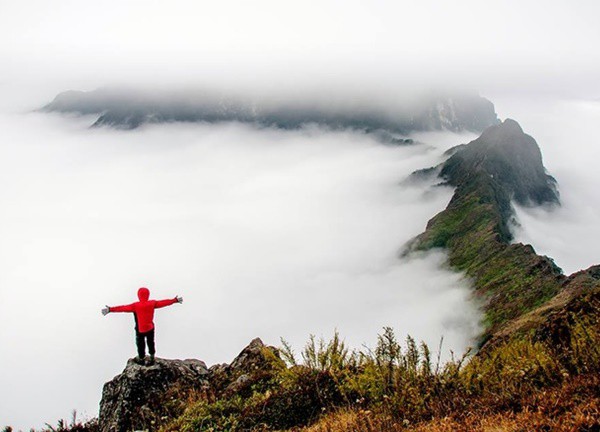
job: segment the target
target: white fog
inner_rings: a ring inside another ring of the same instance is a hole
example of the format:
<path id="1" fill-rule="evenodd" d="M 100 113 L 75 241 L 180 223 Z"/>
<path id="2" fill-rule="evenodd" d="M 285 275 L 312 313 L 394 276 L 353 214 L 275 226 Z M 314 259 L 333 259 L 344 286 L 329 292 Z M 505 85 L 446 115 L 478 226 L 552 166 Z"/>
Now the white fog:
<path id="1" fill-rule="evenodd" d="M 0 330 L 0 344 L 13 349 L 2 361 L 0 380 L 5 389 L 0 417 L 24 428 L 67 417 L 72 409 L 87 417 L 95 416 L 102 384 L 122 368 L 126 359 L 134 355 L 132 318 L 127 315 L 100 316 L 101 306 L 130 303 L 139 286 L 148 286 L 156 299 L 182 295 L 186 302 L 156 313 L 158 355 L 173 358 L 199 357 L 209 364 L 230 361 L 254 336 L 276 345 L 283 336 L 299 351 L 310 334 L 329 337 L 336 328 L 355 349 L 373 343 L 382 326 L 393 326 L 400 335 L 410 334 L 435 346 L 443 335 L 445 352 L 464 352 L 479 332 L 477 305 L 469 297 L 468 282 L 444 268 L 442 253 L 409 260 L 397 259 L 402 244 L 423 230 L 426 221 L 448 203 L 452 189 L 400 185 L 410 172 L 440 162 L 444 149 L 474 139 L 474 134 L 420 133 L 412 137 L 425 144 L 402 147 L 385 146 L 366 134 L 308 128 L 298 131 L 262 129 L 235 123 L 217 125 L 185 124 L 147 126 L 131 132 L 87 128 L 94 118 L 5 111 L 0 120 L 5 139 L 0 146 L 0 179 L 9 186 L 0 193 L 4 211 L 0 214 L 1 312 L 5 324 Z M 595 242 L 600 210 L 594 186 L 599 180 L 590 146 L 600 114 L 598 102 L 501 99 L 496 108 L 501 117 L 509 112 L 540 144 L 548 171 L 559 181 L 563 207 L 552 210 L 517 208 L 520 226 L 515 239 L 533 244 L 539 252 L 553 257 L 567 274 L 600 261 Z M 31 393 L 32 382 L 39 391 Z"/>
<path id="2" fill-rule="evenodd" d="M 393 326 L 401 338 L 408 334 L 437 348 L 442 335 L 444 355 L 463 352 L 481 334 L 480 313 L 467 280 L 446 268 L 442 251 L 405 260 L 398 257 L 404 243 L 423 231 L 428 220 L 446 206 L 453 192 L 450 188 L 401 184 L 412 171 L 440 163 L 444 150 L 477 137 L 472 133 L 429 132 L 411 135 L 420 145 L 393 147 L 360 132 L 315 128 L 286 131 L 233 123 L 147 125 L 132 131 L 88 127 L 96 118 L 34 112 L 64 90 L 91 90 L 119 85 L 182 91 L 197 88 L 251 95 L 292 105 L 300 100 L 352 110 L 367 101 L 390 115 L 413 90 L 468 89 L 493 101 L 500 119 L 513 118 L 539 143 L 548 172 L 557 179 L 563 206 L 553 210 L 517 208 L 516 240 L 531 243 L 539 253 L 550 255 L 567 274 L 599 263 L 600 207 L 598 174 L 600 102 L 599 2 L 512 0 L 492 3 L 473 0 L 404 2 L 225 0 L 219 2 L 115 0 L 99 2 L 22 0 L 0 4 L 0 347 L 0 424 L 25 430 L 68 417 L 74 408 L 86 418 L 96 417 L 103 384 L 122 371 L 127 359 L 135 355 L 133 319 L 125 314 L 100 315 L 101 307 L 134 302 L 138 287 L 149 286 L 152 298 L 184 297 L 184 302 L 156 312 L 158 357 L 203 359 L 208 364 L 230 361 L 254 336 L 276 346 L 282 336 L 299 352 L 310 335 L 329 337 L 337 329 L 351 346 L 373 345 L 383 326 Z"/>
<path id="3" fill-rule="evenodd" d="M 133 302 L 138 286 L 149 286 L 154 299 L 182 295 L 186 302 L 156 312 L 158 355 L 170 358 L 201 358 L 209 364 L 230 361 L 254 336 L 276 346 L 282 336 L 300 351 L 310 334 L 329 338 L 336 328 L 352 347 L 372 346 L 383 326 L 393 326 L 401 337 L 407 334 L 436 346 L 444 336 L 444 353 L 463 353 L 479 332 L 477 305 L 470 300 L 468 284 L 460 275 L 443 269 L 442 253 L 404 261 L 397 258 L 402 245 L 423 230 L 427 220 L 446 206 L 453 190 L 446 188 L 409 187 L 399 185 L 413 170 L 439 163 L 443 150 L 474 138 L 473 134 L 428 133 L 414 137 L 428 144 L 403 147 L 386 146 L 361 133 L 307 129 L 296 131 L 261 129 L 234 123 L 217 125 L 183 124 L 148 126 L 132 132 L 88 128 L 91 119 L 32 113 L 4 113 L 0 119 L 5 138 L 0 145 L 0 182 L 11 186 L 0 191 L 3 212 L 0 217 L 1 313 L 0 345 L 12 348 L 0 367 L 0 385 L 13 391 L 3 394 L 0 417 L 22 427 L 35 426 L 69 416 L 71 408 L 94 417 L 103 383 L 121 370 L 127 359 L 135 355 L 133 321 L 129 315 L 112 314 L 102 318 L 100 307 Z"/>

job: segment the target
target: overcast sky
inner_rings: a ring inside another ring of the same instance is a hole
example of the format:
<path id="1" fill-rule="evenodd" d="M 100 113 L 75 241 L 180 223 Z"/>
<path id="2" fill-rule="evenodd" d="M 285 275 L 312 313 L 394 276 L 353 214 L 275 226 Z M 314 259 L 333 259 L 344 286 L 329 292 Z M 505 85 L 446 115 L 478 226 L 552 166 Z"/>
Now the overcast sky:
<path id="1" fill-rule="evenodd" d="M 143 0 L 69 1 L 3 0 L 0 5 L 0 79 L 50 77 L 75 86 L 92 87 L 114 82 L 206 83 L 212 80 L 227 85 L 254 87 L 339 86 L 356 90 L 366 87 L 391 89 L 413 80 L 471 86 L 485 93 L 496 91 L 539 92 L 600 97 L 600 85 L 596 78 L 600 71 L 600 28 L 597 24 L 600 8 L 598 1 L 543 1 L 521 0 L 486 2 L 474 0 L 450 1 L 358 1 L 348 0 L 290 1 L 272 0 L 211 2 L 186 0 L 154 1 Z"/>

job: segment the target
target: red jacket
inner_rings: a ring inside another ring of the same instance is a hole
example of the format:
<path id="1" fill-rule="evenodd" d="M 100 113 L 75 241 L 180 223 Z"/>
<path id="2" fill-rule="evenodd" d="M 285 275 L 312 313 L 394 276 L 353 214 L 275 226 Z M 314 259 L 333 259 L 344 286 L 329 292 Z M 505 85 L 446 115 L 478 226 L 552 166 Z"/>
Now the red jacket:
<path id="1" fill-rule="evenodd" d="M 138 290 L 138 297 L 140 301 L 127 305 L 109 307 L 109 312 L 132 312 L 135 314 L 136 324 L 136 330 L 140 333 L 145 333 L 154 329 L 153 317 L 155 309 L 171 305 L 177 302 L 177 298 L 162 300 L 149 300 L 149 290 L 143 287 Z"/>

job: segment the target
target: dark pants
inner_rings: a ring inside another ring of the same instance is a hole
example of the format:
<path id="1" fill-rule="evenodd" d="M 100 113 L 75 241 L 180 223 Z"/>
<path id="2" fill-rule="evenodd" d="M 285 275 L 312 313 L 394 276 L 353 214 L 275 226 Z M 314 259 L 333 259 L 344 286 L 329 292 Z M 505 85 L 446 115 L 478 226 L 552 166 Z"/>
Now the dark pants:
<path id="1" fill-rule="evenodd" d="M 149 354 L 154 356 L 155 352 L 155 345 L 154 338 L 155 330 L 153 329 L 145 333 L 141 333 L 136 330 L 136 342 L 138 354 L 139 358 L 145 358 L 145 346 L 147 341 Z"/>

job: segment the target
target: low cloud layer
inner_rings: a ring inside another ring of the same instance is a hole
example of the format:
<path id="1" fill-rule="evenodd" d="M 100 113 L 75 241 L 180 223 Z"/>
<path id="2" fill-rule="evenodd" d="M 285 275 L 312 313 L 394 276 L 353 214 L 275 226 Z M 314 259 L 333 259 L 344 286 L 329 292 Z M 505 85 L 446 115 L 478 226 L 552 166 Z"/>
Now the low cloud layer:
<path id="1" fill-rule="evenodd" d="M 399 186 L 412 170 L 436 164 L 446 148 L 470 140 L 474 136 L 443 133 L 421 134 L 413 138 L 429 144 L 401 147 L 385 146 L 366 134 L 310 129 L 292 132 L 268 129 L 257 130 L 241 124 L 147 126 L 133 132 L 86 128 L 92 119 L 39 114 L 4 114 L 0 118 L 4 138 L 0 144 L 0 183 L 9 186 L 0 189 L 0 314 L 3 318 L 0 342 L 11 354 L 0 359 L 0 387 L 12 389 L 0 396 L 1 421 L 25 428 L 68 416 L 73 407 L 90 416 L 95 415 L 102 384 L 121 370 L 126 359 L 134 355 L 133 318 L 127 315 L 100 316 L 100 307 L 133 302 L 138 286 L 148 286 L 155 299 L 183 295 L 186 302 L 156 312 L 158 356 L 203 358 L 208 364 L 230 361 L 254 336 L 276 345 L 282 336 L 300 350 L 311 333 L 328 337 L 337 328 L 352 346 L 373 345 L 382 326 L 393 326 L 401 336 L 409 334 L 436 347 L 443 335 L 445 352 L 462 352 L 479 331 L 477 306 L 470 301 L 468 285 L 458 274 L 441 269 L 443 254 L 433 254 L 406 260 L 397 259 L 401 245 L 424 229 L 426 221 L 448 203 L 451 189 Z"/>
<path id="2" fill-rule="evenodd" d="M 0 420 L 24 428 L 67 416 L 72 407 L 94 416 L 102 384 L 123 368 L 124 359 L 134 354 L 132 317 L 99 315 L 102 305 L 131 302 L 139 285 L 149 286 L 155 298 L 183 295 L 186 301 L 157 313 L 157 352 L 164 357 L 199 357 L 210 363 L 228 361 L 255 335 L 274 345 L 282 335 L 299 349 L 310 333 L 329 335 L 336 326 L 353 346 L 372 342 L 383 324 L 435 345 L 443 333 L 447 348 L 462 351 L 478 331 L 478 312 L 460 275 L 440 269 L 442 255 L 434 254 L 403 262 L 396 257 L 401 244 L 424 229 L 426 221 L 448 203 L 451 189 L 399 186 L 411 170 L 436 165 L 445 149 L 475 137 L 449 134 L 421 134 L 415 138 L 432 146 L 388 147 L 363 134 L 312 129 L 290 132 L 256 129 L 239 125 L 162 125 L 129 132 L 86 128 L 96 119 L 22 113 L 41 106 L 61 91 L 119 85 L 175 89 L 206 88 L 285 101 L 304 100 L 341 106 L 364 106 L 365 101 L 389 108 L 416 89 L 470 88 L 496 102 L 499 116 L 515 118 L 540 144 L 549 172 L 558 179 L 564 206 L 552 212 L 518 209 L 523 228 L 516 236 L 556 259 L 567 273 L 600 261 L 595 241 L 600 233 L 598 185 L 598 103 L 519 100 L 525 93 L 599 99 L 599 2 L 528 1 L 482 2 L 476 0 L 403 2 L 339 2 L 221 1 L 211 5 L 185 0 L 149 3 L 138 0 L 88 2 L 25 0 L 3 4 L 0 16 L 0 250 L 0 345 L 6 348 L 0 364 Z"/>

